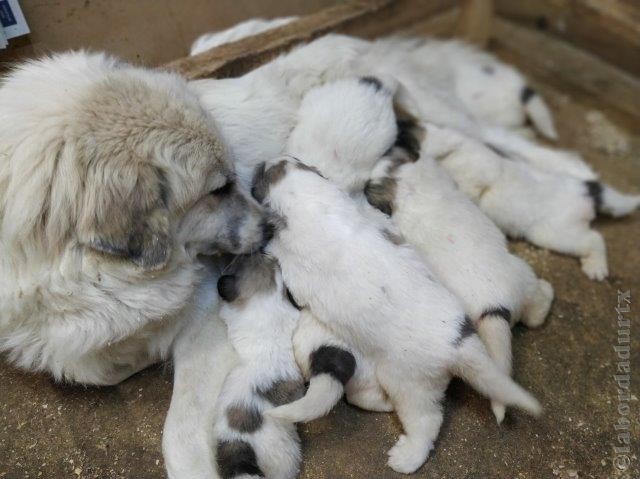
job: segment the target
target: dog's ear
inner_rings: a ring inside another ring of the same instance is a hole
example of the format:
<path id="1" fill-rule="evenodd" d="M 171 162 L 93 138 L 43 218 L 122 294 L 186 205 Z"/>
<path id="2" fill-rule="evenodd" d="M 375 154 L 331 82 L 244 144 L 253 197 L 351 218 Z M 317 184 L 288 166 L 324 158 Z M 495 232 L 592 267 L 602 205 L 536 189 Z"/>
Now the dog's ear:
<path id="1" fill-rule="evenodd" d="M 224 275 L 219 278 L 217 285 L 217 289 L 220 297 L 225 301 L 230 302 L 234 301 L 238 297 L 239 293 L 237 286 L 237 281 L 235 275 Z"/>
<path id="2" fill-rule="evenodd" d="M 150 164 L 127 162 L 117 167 L 107 164 L 89 166 L 86 178 L 82 212 L 78 226 L 80 241 L 87 246 L 99 252 L 118 257 L 131 262 L 146 270 L 159 270 L 167 264 L 171 251 L 171 238 L 167 203 L 168 189 L 164 175 L 159 169 Z"/>

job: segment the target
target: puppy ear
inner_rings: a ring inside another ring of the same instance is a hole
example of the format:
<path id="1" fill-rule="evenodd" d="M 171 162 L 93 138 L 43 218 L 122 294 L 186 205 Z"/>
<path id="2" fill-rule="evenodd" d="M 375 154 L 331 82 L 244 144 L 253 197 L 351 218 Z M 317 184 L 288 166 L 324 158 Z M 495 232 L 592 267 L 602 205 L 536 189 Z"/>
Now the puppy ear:
<path id="1" fill-rule="evenodd" d="M 135 164 L 128 163 L 115 168 L 107 164 L 97 165 L 87 171 L 83 208 L 78 229 L 81 242 L 94 250 L 130 261 L 146 270 L 158 270 L 165 266 L 168 261 L 171 250 L 171 241 L 168 209 L 166 204 L 168 191 L 164 176 L 160 170 L 148 164 Z"/>
<path id="2" fill-rule="evenodd" d="M 218 292 L 220 297 L 225 301 L 230 302 L 234 301 L 239 296 L 239 292 L 237 286 L 236 275 L 224 275 L 219 278 L 217 285 Z"/>

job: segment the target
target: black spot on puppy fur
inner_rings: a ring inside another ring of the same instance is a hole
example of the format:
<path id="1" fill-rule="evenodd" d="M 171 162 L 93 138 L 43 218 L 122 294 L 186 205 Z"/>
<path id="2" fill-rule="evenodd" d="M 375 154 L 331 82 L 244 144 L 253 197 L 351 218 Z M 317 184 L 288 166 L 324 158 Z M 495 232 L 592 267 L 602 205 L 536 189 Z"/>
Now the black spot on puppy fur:
<path id="1" fill-rule="evenodd" d="M 601 209 L 603 202 L 602 196 L 603 190 L 601 182 L 591 180 L 593 181 L 585 181 L 585 185 L 587 189 L 587 193 L 593 200 L 595 210 L 598 211 Z"/>
<path id="2" fill-rule="evenodd" d="M 249 433 L 255 432 L 257 430 L 261 427 L 263 420 L 261 413 L 256 409 L 250 406 L 244 405 L 237 405 L 229 407 L 226 411 L 226 414 L 229 427 L 240 432 Z"/>
<path id="3" fill-rule="evenodd" d="M 258 389 L 257 393 L 268 401 L 274 406 L 278 406 L 289 403 L 301 398 L 304 394 L 304 383 L 300 380 L 282 380 L 275 381 L 268 389 Z"/>
<path id="4" fill-rule="evenodd" d="M 389 241 L 395 245 L 401 245 L 405 243 L 405 242 L 402 236 L 391 231 L 386 228 L 382 230 L 383 236 Z"/>
<path id="5" fill-rule="evenodd" d="M 459 334 L 454 344 L 457 346 L 463 342 L 466 338 L 476 333 L 476 329 L 472 322 L 470 317 L 465 315 L 464 319 L 460 326 Z"/>
<path id="6" fill-rule="evenodd" d="M 359 82 L 363 84 L 371 85 L 377 90 L 375 91 L 380 91 L 383 87 L 383 85 L 381 81 L 377 78 L 372 76 L 363 76 L 365 77 L 360 77 Z"/>
<path id="7" fill-rule="evenodd" d="M 521 95 L 520 99 L 522 104 L 526 104 L 535 94 L 536 96 L 536 91 L 532 88 L 527 85 L 523 87 L 521 91 Z"/>
<path id="8" fill-rule="evenodd" d="M 490 308 L 484 311 L 480 316 L 480 321 L 488 316 L 499 317 L 503 319 L 509 324 L 511 320 L 511 313 L 509 309 L 503 306 L 499 306 L 494 308 Z"/>
<path id="9" fill-rule="evenodd" d="M 322 174 L 316 167 L 310 166 L 298 160 L 297 164 L 296 162 L 296 167 L 301 170 L 305 171 L 309 171 L 314 173 L 321 177 L 327 179 Z"/>
<path id="10" fill-rule="evenodd" d="M 396 194 L 397 182 L 395 178 L 387 177 L 375 182 L 371 181 L 367 182 L 364 191 L 366 197 L 369 203 L 376 208 L 390 217 L 393 212 L 393 202 Z"/>
<path id="11" fill-rule="evenodd" d="M 285 288 L 285 295 L 288 301 L 299 311 L 303 309 L 295 299 L 290 291 L 286 286 Z"/>
<path id="12" fill-rule="evenodd" d="M 350 352 L 338 347 L 325 345 L 320 347 L 311 354 L 311 371 L 312 375 L 317 375 L 326 373 L 332 376 L 343 384 L 346 384 L 353 375 L 355 371 L 356 363 L 354 356 Z"/>
<path id="13" fill-rule="evenodd" d="M 258 466 L 255 452 L 250 444 L 241 440 L 235 440 L 233 441 L 219 441 L 217 445 L 217 461 L 220 474 L 223 479 L 231 479 L 242 475 L 246 475 L 264 477 L 263 473 Z"/>
<path id="14" fill-rule="evenodd" d="M 219 278 L 217 285 L 217 289 L 220 297 L 225 301 L 230 302 L 234 301 L 238 297 L 239 293 L 237 286 L 237 281 L 235 275 L 224 275 Z"/>

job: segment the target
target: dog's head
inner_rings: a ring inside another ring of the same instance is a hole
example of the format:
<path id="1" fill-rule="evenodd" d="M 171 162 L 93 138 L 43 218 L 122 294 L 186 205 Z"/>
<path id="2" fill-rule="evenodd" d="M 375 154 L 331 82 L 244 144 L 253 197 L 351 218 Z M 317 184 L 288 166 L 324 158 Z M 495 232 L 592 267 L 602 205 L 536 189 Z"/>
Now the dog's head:
<path id="1" fill-rule="evenodd" d="M 10 165 L 0 165 L 0 206 L 3 239 L 9 243 L 26 241 L 38 245 L 49 255 L 54 255 L 73 244 L 110 262 L 128 263 L 145 271 L 165 268 L 175 251 L 211 254 L 221 252 L 243 253 L 260 247 L 263 237 L 262 210 L 254 201 L 235 186 L 233 167 L 215 125 L 183 80 L 171 74 L 138 69 L 103 56 L 74 53 L 46 59 L 23 66 L 9 76 L 0 90 L 0 102 L 7 100 L 0 113 L 13 118 L 12 126 L 0 135 L 0 152 L 6 153 Z"/>

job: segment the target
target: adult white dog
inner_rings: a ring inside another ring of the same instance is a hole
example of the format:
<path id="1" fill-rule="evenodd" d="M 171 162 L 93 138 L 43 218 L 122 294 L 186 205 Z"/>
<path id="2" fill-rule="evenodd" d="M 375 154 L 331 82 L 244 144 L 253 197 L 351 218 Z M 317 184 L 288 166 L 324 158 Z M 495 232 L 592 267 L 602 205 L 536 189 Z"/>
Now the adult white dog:
<path id="1" fill-rule="evenodd" d="M 172 348 L 175 361 L 175 393 L 165 438 L 171 442 L 192 444 L 189 460 L 174 459 L 169 447 L 167 463 L 174 477 L 215 477 L 209 459 L 211 438 L 200 426 L 203 421 L 213 422 L 213 406 L 220 384 L 235 359 L 227 345 L 225 328 L 215 316 L 216 290 L 215 267 L 197 259 L 199 254 L 242 253 L 258 249 L 268 235 L 261 208 L 234 185 L 234 170 L 216 126 L 184 81 L 175 75 L 134 68 L 105 56 L 73 52 L 22 65 L 6 78 L 0 90 L 0 347 L 12 363 L 27 370 L 48 372 L 57 380 L 99 385 L 115 384 L 148 365 L 168 357 Z"/>

